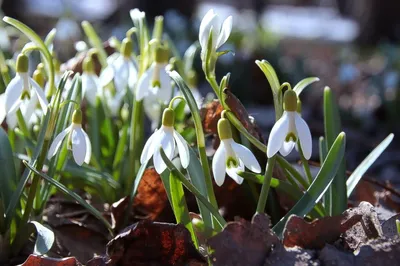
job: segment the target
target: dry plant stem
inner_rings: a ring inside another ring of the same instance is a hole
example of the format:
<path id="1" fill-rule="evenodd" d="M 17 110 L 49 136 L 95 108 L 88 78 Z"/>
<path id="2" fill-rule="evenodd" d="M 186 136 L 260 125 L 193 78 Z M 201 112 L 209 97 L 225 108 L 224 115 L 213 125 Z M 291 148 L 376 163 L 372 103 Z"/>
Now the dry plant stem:
<path id="1" fill-rule="evenodd" d="M 257 206 L 256 213 L 264 213 L 265 208 L 270 186 L 272 176 L 272 172 L 275 164 L 276 159 L 276 155 L 272 156 L 274 157 L 269 158 L 266 167 L 266 169 L 264 177 L 265 177 L 263 183 L 262 188 L 258 202 Z"/>

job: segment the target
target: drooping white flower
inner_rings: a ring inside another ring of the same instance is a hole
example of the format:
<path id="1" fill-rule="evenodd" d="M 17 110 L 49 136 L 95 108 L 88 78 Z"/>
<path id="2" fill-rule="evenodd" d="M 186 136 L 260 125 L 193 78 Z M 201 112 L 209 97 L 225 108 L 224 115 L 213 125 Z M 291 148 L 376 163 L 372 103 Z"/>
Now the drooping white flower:
<path id="1" fill-rule="evenodd" d="M 57 152 L 61 146 L 64 139 L 68 134 L 68 149 L 72 150 L 73 156 L 75 161 L 78 165 L 82 165 L 84 162 L 88 164 L 90 162 L 91 154 L 92 150 L 90 140 L 86 132 L 82 128 L 82 114 L 80 110 L 75 110 L 72 117 L 72 122 L 70 126 L 65 129 L 60 133 L 56 136 L 51 145 L 48 152 L 48 159 L 52 158 Z"/>
<path id="2" fill-rule="evenodd" d="M 207 47 L 210 36 L 210 30 L 212 37 L 212 42 L 211 49 L 214 49 L 214 52 L 226 42 L 230 35 L 232 28 L 232 16 L 230 16 L 224 20 L 222 26 L 217 14 L 215 14 L 213 8 L 206 13 L 206 14 L 202 20 L 200 25 L 199 34 L 199 39 L 201 47 L 203 54 Z"/>
<path id="3" fill-rule="evenodd" d="M 155 57 L 155 61 L 150 67 L 140 78 L 137 85 L 136 96 L 136 100 L 140 101 L 141 100 L 151 94 L 155 95 L 155 96 L 160 102 L 165 104 L 169 102 L 172 97 L 173 88 L 171 83 L 171 79 L 167 72 L 167 69 L 166 69 L 168 61 L 169 53 L 168 49 L 160 47 L 156 49 Z"/>
<path id="4" fill-rule="evenodd" d="M 27 56 L 23 54 L 19 54 L 17 61 L 17 72 L 15 77 L 11 80 L 6 89 L 5 94 L 5 110 L 7 115 L 15 113 L 20 107 L 24 100 L 30 108 L 35 108 L 38 101 L 43 111 L 43 113 L 47 113 L 47 108 L 48 102 L 42 89 L 33 79 L 29 77 L 28 72 L 28 66 L 29 64 Z M 33 113 L 34 109 L 30 109 L 26 111 Z M 28 101 L 30 104 L 28 105 Z"/>
<path id="5" fill-rule="evenodd" d="M 162 158 L 160 152 L 160 147 L 162 147 L 167 157 L 171 160 L 174 155 L 176 147 L 177 148 L 181 162 L 182 168 L 187 168 L 189 164 L 189 149 L 186 142 L 182 136 L 178 132 L 174 130 L 174 111 L 170 108 L 165 108 L 163 115 L 162 124 L 161 128 L 153 133 L 147 141 L 143 149 L 140 159 L 141 164 L 145 163 L 153 156 L 153 163 L 157 173 L 161 174 L 167 167 Z"/>
<path id="6" fill-rule="evenodd" d="M 213 157 L 212 166 L 213 173 L 216 184 L 220 186 L 224 183 L 226 172 L 236 183 L 241 184 L 244 179 L 237 174 L 238 171 L 244 171 L 245 166 L 254 172 L 259 173 L 261 172 L 261 168 L 257 160 L 251 151 L 246 147 L 242 145 L 235 142 L 232 138 L 232 134 L 230 126 L 230 122 L 225 118 L 221 118 L 218 122 L 218 132 L 221 142 Z"/>
<path id="7" fill-rule="evenodd" d="M 137 71 L 136 66 L 132 57 L 133 45 L 131 39 L 125 38 L 121 45 L 121 53 L 117 53 L 110 56 L 111 58 L 107 67 L 101 72 L 100 77 L 100 82 L 103 87 L 107 85 L 113 80 L 117 91 L 125 91 L 127 87 L 133 91 L 135 85 L 137 81 Z"/>
<path id="8" fill-rule="evenodd" d="M 82 84 L 82 96 L 87 99 L 89 103 L 93 106 L 94 106 L 96 102 L 96 98 L 99 94 L 99 78 L 96 74 L 94 70 L 94 66 L 93 61 L 91 55 L 85 58 L 83 62 Z"/>
<path id="9" fill-rule="evenodd" d="M 267 150 L 267 157 L 269 158 L 275 155 L 279 151 L 283 156 L 287 156 L 293 149 L 298 139 L 301 146 L 304 156 L 307 160 L 310 159 L 312 152 L 312 139 L 310 130 L 307 124 L 297 111 L 297 96 L 295 92 L 291 90 L 287 90 L 284 95 L 284 112 L 281 118 L 274 125 L 270 133 Z"/>

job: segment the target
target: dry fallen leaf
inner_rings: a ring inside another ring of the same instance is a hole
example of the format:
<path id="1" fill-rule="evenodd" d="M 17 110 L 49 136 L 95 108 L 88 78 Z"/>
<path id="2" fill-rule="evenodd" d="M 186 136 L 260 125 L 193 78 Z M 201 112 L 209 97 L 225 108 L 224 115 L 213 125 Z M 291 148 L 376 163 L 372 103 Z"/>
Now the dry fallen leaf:
<path id="1" fill-rule="evenodd" d="M 22 265 L 23 266 L 80 266 L 82 265 L 77 259 L 73 257 L 63 258 L 55 258 L 45 257 L 38 255 L 30 255 L 27 259 Z"/>

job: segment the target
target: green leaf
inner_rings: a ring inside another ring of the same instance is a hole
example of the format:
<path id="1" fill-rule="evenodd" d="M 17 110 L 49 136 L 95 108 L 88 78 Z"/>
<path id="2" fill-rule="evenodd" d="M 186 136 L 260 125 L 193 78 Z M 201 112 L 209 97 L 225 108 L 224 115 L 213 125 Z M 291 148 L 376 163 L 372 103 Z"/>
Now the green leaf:
<path id="1" fill-rule="evenodd" d="M 345 157 L 344 156 L 339 169 L 333 181 L 332 185 L 330 189 L 326 195 L 327 202 L 330 202 L 330 206 L 326 206 L 329 214 L 332 215 L 339 215 L 347 208 L 346 177 Z M 325 137 L 327 144 L 327 148 L 330 149 L 336 137 L 341 130 L 341 125 L 339 111 L 332 91 L 329 87 L 325 87 L 324 92 L 324 115 Z"/>
<path id="2" fill-rule="evenodd" d="M 88 203 L 76 193 L 70 190 L 61 183 L 45 174 L 40 172 L 36 170 L 34 166 L 31 165 L 26 162 L 24 162 L 27 168 L 28 168 L 37 175 L 41 176 L 45 180 L 53 185 L 59 190 L 65 194 L 69 196 L 75 200 L 85 208 L 95 217 L 101 221 L 106 227 L 113 236 L 113 233 L 111 225 L 104 217 L 101 212 L 100 212 Z"/>
<path id="3" fill-rule="evenodd" d="M 321 168 L 314 180 L 303 196 L 301 198 L 295 205 L 273 228 L 274 232 L 281 237 L 285 225 L 288 218 L 293 214 L 300 216 L 304 216 L 312 210 L 314 206 L 318 203 L 332 182 L 334 177 L 338 170 L 342 160 L 345 150 L 345 134 L 343 132 L 339 134 L 328 153 L 326 159 L 321 167 Z"/>
<path id="4" fill-rule="evenodd" d="M 82 21 L 81 25 L 86 35 L 91 46 L 97 49 L 99 60 L 104 69 L 107 65 L 107 54 L 103 46 L 102 40 L 100 38 L 91 24 L 87 21 Z"/>
<path id="5" fill-rule="evenodd" d="M 1 127 L 0 130 L 0 164 L 2 167 L 2 171 L 0 179 L 0 198 L 3 210 L 7 206 L 8 206 L 11 200 L 13 192 L 15 191 L 17 184 L 17 179 L 12 149 L 7 134 Z"/>
<path id="6" fill-rule="evenodd" d="M 48 48 L 51 44 L 52 44 L 57 32 L 57 31 L 54 27 L 47 35 L 45 38 L 44 43 Z"/>
<path id="7" fill-rule="evenodd" d="M 186 201 L 182 184 L 176 176 L 174 172 L 170 172 L 169 178 L 171 197 L 171 204 L 177 223 L 183 224 L 189 231 L 196 248 L 198 248 L 199 244 L 192 225 Z"/>
<path id="8" fill-rule="evenodd" d="M 368 155 L 354 171 L 350 176 L 347 181 L 346 186 L 347 184 L 347 197 L 350 197 L 351 194 L 362 177 L 365 173 L 376 160 L 379 157 L 392 141 L 394 137 L 394 134 L 389 134 L 372 152 Z"/>
<path id="9" fill-rule="evenodd" d="M 320 80 L 318 77 L 308 77 L 310 78 L 306 78 L 297 83 L 293 89 L 293 91 L 295 91 L 298 96 L 299 96 L 304 89 L 311 84 Z"/>
<path id="10" fill-rule="evenodd" d="M 203 169 L 199 160 L 196 154 L 193 149 L 189 147 L 190 158 L 190 162 L 187 169 L 188 174 L 190 179 L 192 183 L 206 199 L 208 196 L 207 187 L 205 182 Z M 210 212 L 204 204 L 199 201 L 199 199 L 196 199 L 199 207 L 200 213 L 204 222 L 206 227 L 212 228 L 212 216 Z"/>
<path id="11" fill-rule="evenodd" d="M 53 231 L 36 221 L 32 221 L 29 223 L 34 226 L 36 230 L 37 236 L 34 248 L 34 254 L 39 255 L 43 255 L 47 253 L 51 248 L 54 242 L 55 238 Z"/>

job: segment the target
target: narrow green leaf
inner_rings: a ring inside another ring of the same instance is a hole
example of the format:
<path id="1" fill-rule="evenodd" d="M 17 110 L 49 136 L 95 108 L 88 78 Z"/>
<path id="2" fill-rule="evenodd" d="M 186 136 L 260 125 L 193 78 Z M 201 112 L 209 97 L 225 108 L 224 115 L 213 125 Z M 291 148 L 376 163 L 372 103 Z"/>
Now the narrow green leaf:
<path id="1" fill-rule="evenodd" d="M 53 231 L 36 221 L 31 221 L 30 224 L 31 224 L 35 227 L 37 235 L 35 244 L 34 249 L 34 254 L 39 255 L 43 255 L 47 253 L 51 248 L 54 242 L 55 238 Z"/>
<path id="2" fill-rule="evenodd" d="M 293 89 L 296 93 L 298 95 L 300 95 L 303 90 L 308 86 L 311 84 L 320 80 L 318 77 L 308 77 L 310 78 L 306 78 L 297 83 Z"/>
<path id="3" fill-rule="evenodd" d="M 98 219 L 104 224 L 111 234 L 112 235 L 114 234 L 113 233 L 111 225 L 104 217 L 101 212 L 100 212 L 88 203 L 76 193 L 70 190 L 62 184 L 61 183 L 45 174 L 38 171 L 32 166 L 28 163 L 24 162 L 25 166 L 28 168 L 37 175 L 41 176 L 45 180 L 53 185 L 59 190 L 65 194 L 71 197 L 88 210 L 88 212 Z"/>
<path id="4" fill-rule="evenodd" d="M 325 138 L 321 136 L 319 139 L 319 150 L 320 164 L 322 164 L 326 157 L 328 151 L 326 143 Z"/>
<path id="5" fill-rule="evenodd" d="M 102 40 L 100 38 L 91 24 L 87 21 L 82 21 L 81 25 L 86 35 L 91 46 L 97 49 L 99 57 L 99 61 L 104 69 L 107 65 L 107 54 L 103 46 Z"/>
<path id="6" fill-rule="evenodd" d="M 345 150 L 345 134 L 343 132 L 339 134 L 328 153 L 326 159 L 321 167 L 321 168 L 314 180 L 303 196 L 301 198 L 295 205 L 273 228 L 274 232 L 281 237 L 286 222 L 290 215 L 294 214 L 300 216 L 304 216 L 311 211 L 313 207 L 317 204 L 324 194 L 329 187 L 340 166 Z"/>
<path id="7" fill-rule="evenodd" d="M 200 162 L 196 154 L 193 149 L 189 146 L 190 158 L 190 162 L 187 171 L 190 179 L 192 183 L 199 191 L 205 198 L 208 198 L 207 188 L 204 177 L 204 173 Z M 199 207 L 200 213 L 204 222 L 206 227 L 212 228 L 212 216 L 210 212 L 204 204 L 198 199 L 196 199 L 197 203 Z"/>
<path id="8" fill-rule="evenodd" d="M 364 174 L 383 152 L 388 146 L 392 141 L 394 137 L 394 134 L 389 134 L 372 152 L 368 155 L 354 171 L 350 176 L 347 181 L 346 186 L 347 184 L 347 197 L 349 197 Z"/>
<path id="9" fill-rule="evenodd" d="M 1 128 L 0 129 L 0 165 L 2 169 L 1 171 L 0 184 L 0 198 L 1 202 L 4 206 L 8 206 L 11 200 L 13 192 L 15 191 L 17 184 L 17 178 L 15 170 L 15 167 L 12 149 L 7 135 L 5 131 Z"/>
<path id="10" fill-rule="evenodd" d="M 182 184 L 176 176 L 174 172 L 170 172 L 169 178 L 171 197 L 171 204 L 177 223 L 183 224 L 189 231 L 191 235 L 193 241 L 197 249 L 199 244 L 192 225 L 186 201 Z"/>
<path id="11" fill-rule="evenodd" d="M 54 27 L 47 35 L 45 38 L 44 43 L 48 48 L 51 44 L 52 44 L 57 32 L 57 31 Z"/>
<path id="12" fill-rule="evenodd" d="M 256 63 L 263 72 L 268 80 L 272 90 L 274 94 L 278 94 L 279 92 L 280 85 L 279 80 L 275 71 L 271 64 L 267 61 L 265 60 L 261 60 L 263 61 L 256 60 Z"/>
<path id="13" fill-rule="evenodd" d="M 324 92 L 324 118 L 325 134 L 325 138 L 327 142 L 327 148 L 330 149 L 332 145 L 334 140 L 341 130 L 341 125 L 339 111 L 335 98 L 332 91 L 329 87 L 325 87 Z M 346 177 L 345 156 L 334 179 L 331 187 L 328 192 L 326 197 L 331 197 L 330 206 L 327 206 L 329 211 L 329 215 L 339 215 L 347 208 Z"/>

